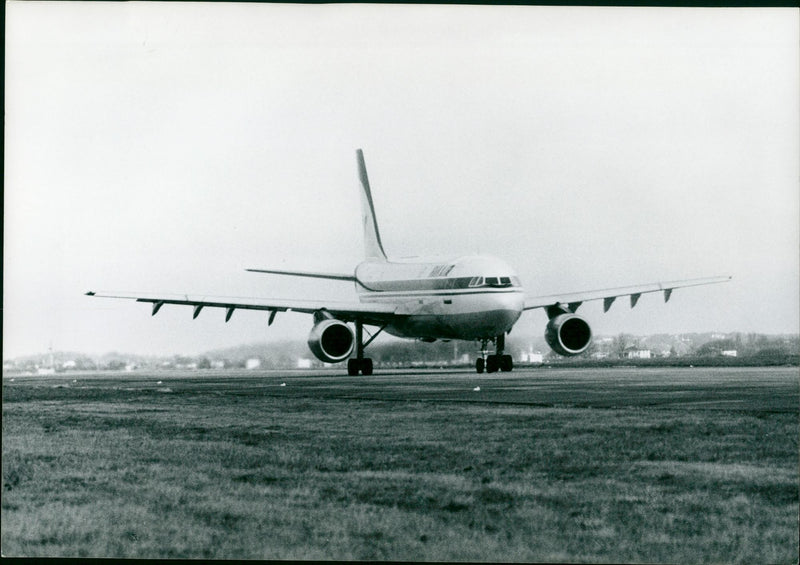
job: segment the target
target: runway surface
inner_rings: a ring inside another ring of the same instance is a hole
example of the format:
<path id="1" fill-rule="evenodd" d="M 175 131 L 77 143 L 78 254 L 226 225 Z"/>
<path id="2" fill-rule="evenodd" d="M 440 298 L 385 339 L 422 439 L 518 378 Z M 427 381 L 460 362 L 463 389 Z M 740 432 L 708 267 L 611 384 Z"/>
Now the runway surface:
<path id="1" fill-rule="evenodd" d="M 773 412 L 797 412 L 800 405 L 800 375 L 797 368 L 638 368 L 563 369 L 543 368 L 516 370 L 512 373 L 478 374 L 471 371 L 439 370 L 385 370 L 368 377 L 342 375 L 342 370 L 306 371 L 172 371 L 150 373 L 94 373 L 15 377 L 17 386 L 52 387 L 62 390 L 62 398 L 115 390 L 118 396 L 127 393 L 170 392 L 176 394 L 202 394 L 242 396 L 299 397 L 375 400 L 391 402 L 423 401 L 447 403 L 463 402 L 558 407 L 609 408 L 634 407 L 760 411 Z M 9 378 L 4 378 L 4 384 L 11 384 Z"/>
<path id="2" fill-rule="evenodd" d="M 488 375 L 456 370 L 383 370 L 370 377 L 342 375 L 343 371 L 194 371 L 68 374 L 3 377 L 3 454 L 2 549 L 5 556 L 468 561 L 795 563 L 798 550 L 798 426 L 800 422 L 800 378 L 797 368 L 654 368 L 554 369 L 542 367 Z"/>

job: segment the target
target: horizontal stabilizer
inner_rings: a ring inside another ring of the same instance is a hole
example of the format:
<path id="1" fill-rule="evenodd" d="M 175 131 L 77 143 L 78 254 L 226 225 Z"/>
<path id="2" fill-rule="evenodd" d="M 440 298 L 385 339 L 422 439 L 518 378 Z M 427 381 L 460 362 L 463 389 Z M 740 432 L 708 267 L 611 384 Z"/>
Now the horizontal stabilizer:
<path id="1" fill-rule="evenodd" d="M 271 269 L 259 269 L 249 268 L 245 271 L 251 272 L 273 274 L 314 278 L 318 278 L 332 280 L 338 280 L 354 282 L 357 280 L 354 275 L 334 273 L 329 273 L 305 271 L 291 271 Z"/>

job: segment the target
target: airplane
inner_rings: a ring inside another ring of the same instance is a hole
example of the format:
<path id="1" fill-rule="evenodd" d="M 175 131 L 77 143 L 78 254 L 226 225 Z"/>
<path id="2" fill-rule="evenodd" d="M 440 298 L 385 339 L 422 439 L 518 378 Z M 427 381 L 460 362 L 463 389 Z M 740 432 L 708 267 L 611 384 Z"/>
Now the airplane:
<path id="1" fill-rule="evenodd" d="M 439 340 L 463 340 L 480 342 L 481 354 L 474 365 L 477 373 L 513 370 L 512 356 L 505 353 L 505 338 L 524 311 L 543 308 L 549 318 L 544 335 L 551 349 L 562 356 L 574 356 L 586 351 L 591 342 L 592 332 L 588 322 L 575 312 L 584 302 L 602 299 L 605 313 L 617 298 L 629 296 L 632 309 L 644 293 L 662 292 L 666 303 L 675 288 L 721 283 L 731 280 L 731 276 L 708 277 L 535 297 L 527 297 L 517 273 L 503 260 L 490 256 L 468 255 L 445 260 L 395 260 L 388 257 L 382 244 L 362 149 L 356 151 L 359 178 L 365 257 L 351 273 L 336 273 L 250 268 L 249 272 L 312 278 L 353 283 L 359 300 L 347 302 L 312 300 L 211 297 L 195 297 L 184 295 L 128 295 L 88 291 L 87 296 L 129 299 L 152 304 L 153 317 L 165 304 L 193 306 L 193 319 L 205 308 L 224 308 L 226 323 L 237 309 L 269 311 L 268 325 L 272 324 L 277 313 L 291 311 L 313 315 L 313 326 L 307 339 L 308 347 L 319 360 L 329 364 L 347 360 L 347 375 L 372 375 L 373 362 L 363 352 L 381 332 L 428 342 Z M 366 340 L 364 326 L 378 328 Z M 490 343 L 494 345 L 495 353 L 488 354 Z"/>

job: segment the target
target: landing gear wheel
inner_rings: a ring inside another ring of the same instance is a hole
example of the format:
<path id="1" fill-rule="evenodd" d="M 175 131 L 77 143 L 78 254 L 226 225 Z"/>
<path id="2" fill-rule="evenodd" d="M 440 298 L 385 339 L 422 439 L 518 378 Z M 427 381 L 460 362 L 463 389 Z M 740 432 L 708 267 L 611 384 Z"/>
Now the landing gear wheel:
<path id="1" fill-rule="evenodd" d="M 373 362 L 371 358 L 366 358 L 362 359 L 349 359 L 347 364 L 348 376 L 356 376 L 360 372 L 365 376 L 373 375 Z"/>
<path id="2" fill-rule="evenodd" d="M 500 359 L 500 367 L 501 371 L 505 372 L 509 372 L 513 370 L 513 360 L 511 355 L 502 355 Z"/>
<path id="3" fill-rule="evenodd" d="M 499 360 L 497 355 L 491 355 L 487 357 L 486 364 L 486 369 L 487 373 L 493 373 L 499 370 Z"/>
<path id="4" fill-rule="evenodd" d="M 485 362 L 483 358 L 478 358 L 476 361 L 476 371 L 478 374 L 482 374 L 484 372 Z"/>

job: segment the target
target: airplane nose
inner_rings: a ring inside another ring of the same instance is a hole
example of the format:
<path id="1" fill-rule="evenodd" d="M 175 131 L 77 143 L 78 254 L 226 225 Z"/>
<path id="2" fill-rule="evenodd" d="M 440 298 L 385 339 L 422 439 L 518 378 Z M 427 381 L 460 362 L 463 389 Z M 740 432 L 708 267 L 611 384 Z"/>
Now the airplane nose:
<path id="1" fill-rule="evenodd" d="M 524 304 L 524 296 L 520 293 L 497 293 L 492 296 L 491 321 L 493 328 L 493 332 L 497 334 L 508 332 L 520 316 L 523 310 Z"/>
<path id="2" fill-rule="evenodd" d="M 519 315 L 522 311 L 524 306 L 524 296 L 520 293 L 515 292 L 513 293 L 498 293 L 491 296 L 496 309 L 501 310 L 506 310 L 510 312 L 515 312 Z"/>

